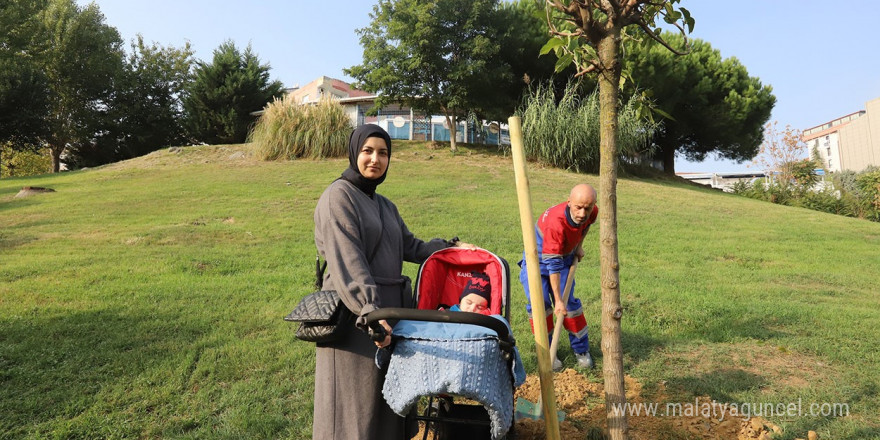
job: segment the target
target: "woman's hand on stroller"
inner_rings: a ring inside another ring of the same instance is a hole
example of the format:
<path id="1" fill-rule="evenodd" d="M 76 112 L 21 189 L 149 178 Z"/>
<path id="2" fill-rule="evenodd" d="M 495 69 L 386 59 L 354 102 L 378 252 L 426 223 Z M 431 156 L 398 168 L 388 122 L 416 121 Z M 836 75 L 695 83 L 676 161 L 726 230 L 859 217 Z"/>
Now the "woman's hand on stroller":
<path id="1" fill-rule="evenodd" d="M 391 339 L 392 329 L 386 320 L 380 320 L 370 324 L 370 336 L 378 348 L 383 348 L 387 346 L 391 343 Z"/>
<path id="2" fill-rule="evenodd" d="M 456 242 L 455 246 L 461 248 L 473 250 L 478 249 L 478 246 L 468 243 L 460 241 L 459 241 L 457 242 Z"/>
<path id="3" fill-rule="evenodd" d="M 459 240 L 458 236 L 457 236 L 448 241 L 448 242 L 451 246 L 461 248 L 468 249 L 472 250 L 479 249 L 478 246 L 469 243 L 463 242 Z"/>

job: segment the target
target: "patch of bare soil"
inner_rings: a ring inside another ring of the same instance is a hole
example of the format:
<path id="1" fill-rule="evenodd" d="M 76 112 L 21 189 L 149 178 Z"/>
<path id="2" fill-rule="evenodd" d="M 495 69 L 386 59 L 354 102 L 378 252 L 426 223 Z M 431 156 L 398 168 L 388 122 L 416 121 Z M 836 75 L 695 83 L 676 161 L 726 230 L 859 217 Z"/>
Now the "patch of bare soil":
<path id="1" fill-rule="evenodd" d="M 696 408 L 713 408 L 711 397 L 702 396 L 690 404 L 696 410 L 690 411 L 685 408 L 680 415 L 667 415 L 664 402 L 660 405 L 655 416 L 645 415 L 643 409 L 641 415 L 628 414 L 629 438 L 634 440 L 671 439 L 726 439 L 748 440 L 757 439 L 766 440 L 782 432 L 779 427 L 760 417 L 747 418 L 715 406 L 714 414 L 701 412 Z M 606 408 L 604 401 L 604 388 L 602 384 L 591 382 L 583 375 L 572 369 L 567 369 L 554 375 L 554 385 L 557 398 L 557 410 L 564 411 L 566 416 L 564 421 L 560 423 L 560 434 L 562 439 L 601 439 L 607 433 Z M 546 439 L 544 420 L 521 419 L 516 421 L 516 440 Z M 659 396 L 652 396 L 651 402 L 647 402 L 642 395 L 642 385 L 634 378 L 625 376 L 626 400 L 631 405 L 634 405 L 665 401 L 664 386 L 660 386 Z M 537 376 L 529 375 L 525 384 L 517 390 L 515 397 L 537 402 L 540 395 L 540 384 Z"/>
<path id="2" fill-rule="evenodd" d="M 34 195 L 55 192 L 55 190 L 51 188 L 38 187 L 24 186 L 13 198 L 22 198 L 29 197 Z"/>

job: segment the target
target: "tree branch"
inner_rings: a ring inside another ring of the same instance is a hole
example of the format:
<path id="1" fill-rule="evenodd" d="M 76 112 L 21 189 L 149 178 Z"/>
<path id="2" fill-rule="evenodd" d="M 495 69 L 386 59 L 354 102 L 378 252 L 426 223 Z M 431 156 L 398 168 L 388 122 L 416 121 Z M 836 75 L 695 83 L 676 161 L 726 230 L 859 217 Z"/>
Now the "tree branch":
<path id="1" fill-rule="evenodd" d="M 565 13 L 567 12 L 565 6 L 558 0 L 546 0 L 546 4 L 561 12 Z"/>
<path id="2" fill-rule="evenodd" d="M 584 36 L 584 33 L 582 29 L 577 29 L 577 31 L 573 32 L 568 32 L 558 31 L 554 29 L 550 31 L 551 35 L 553 35 L 565 37 L 579 37 Z"/>
<path id="3" fill-rule="evenodd" d="M 577 78 L 589 73 L 595 72 L 598 68 L 596 64 L 592 63 L 587 67 L 578 71 L 574 76 Z"/>
<path id="4" fill-rule="evenodd" d="M 644 30 L 649 37 L 677 55 L 686 55 L 690 53 L 690 51 L 681 51 L 672 47 L 664 40 L 658 36 L 654 34 L 653 30 L 648 27 L 646 23 L 639 19 L 636 23 L 640 28 Z M 686 46 L 687 44 L 687 39 L 683 29 L 679 28 L 681 32 L 684 37 Z"/>

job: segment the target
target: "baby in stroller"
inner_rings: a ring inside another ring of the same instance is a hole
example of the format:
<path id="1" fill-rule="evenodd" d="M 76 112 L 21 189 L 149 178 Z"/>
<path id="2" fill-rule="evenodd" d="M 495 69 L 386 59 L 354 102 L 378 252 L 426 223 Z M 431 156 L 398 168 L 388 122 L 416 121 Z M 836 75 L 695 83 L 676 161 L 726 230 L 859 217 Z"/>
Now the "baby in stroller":
<path id="1" fill-rule="evenodd" d="M 471 278 L 467 283 L 459 298 L 459 304 L 451 307 L 450 311 L 461 311 L 485 314 L 489 313 L 489 305 L 491 298 L 491 283 L 487 274 L 480 272 L 471 272 Z"/>
<path id="2" fill-rule="evenodd" d="M 408 415 L 424 395 L 431 399 L 425 413 L 413 417 L 433 425 L 436 438 L 464 435 L 468 438 L 504 438 L 513 424 L 513 391 L 525 381 L 525 373 L 506 317 L 509 316 L 509 268 L 503 259 L 485 250 L 450 248 L 436 252 L 421 265 L 415 288 L 417 309 L 378 309 L 366 318 L 371 322 L 386 319 L 399 319 L 392 331 L 393 344 L 382 394 L 390 407 L 400 415 Z M 476 401 L 481 405 L 452 404 L 450 394 Z M 444 397 L 444 410 L 432 404 L 435 395 Z M 475 313 L 453 313 L 460 310 Z"/>

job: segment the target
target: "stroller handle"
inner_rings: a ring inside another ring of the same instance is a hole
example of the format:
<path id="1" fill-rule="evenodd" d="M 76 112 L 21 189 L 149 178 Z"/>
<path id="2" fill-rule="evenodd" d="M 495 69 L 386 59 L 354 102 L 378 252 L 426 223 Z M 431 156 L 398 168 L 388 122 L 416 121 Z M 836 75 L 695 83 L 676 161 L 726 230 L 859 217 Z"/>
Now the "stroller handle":
<path id="1" fill-rule="evenodd" d="M 468 324 L 481 326 L 493 330 L 498 334 L 500 346 L 505 353 L 511 353 L 516 344 L 515 339 L 507 326 L 500 320 L 492 317 L 476 313 L 460 312 L 454 312 L 443 310 L 429 310 L 402 308 L 381 308 L 368 313 L 365 317 L 368 326 L 375 331 L 382 330 L 384 340 L 384 329 L 377 322 L 381 320 L 409 320 L 435 322 Z"/>

